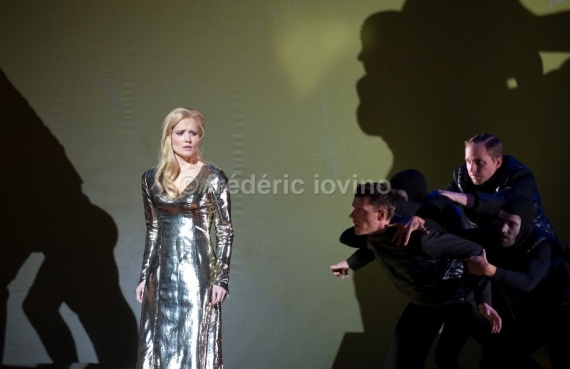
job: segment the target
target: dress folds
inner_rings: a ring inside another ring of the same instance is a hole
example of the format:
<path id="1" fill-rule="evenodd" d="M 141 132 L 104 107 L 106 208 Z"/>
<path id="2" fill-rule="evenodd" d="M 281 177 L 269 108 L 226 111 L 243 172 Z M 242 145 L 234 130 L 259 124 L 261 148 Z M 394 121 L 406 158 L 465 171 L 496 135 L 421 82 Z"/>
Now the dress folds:
<path id="1" fill-rule="evenodd" d="M 141 310 L 137 369 L 223 369 L 221 339 L 221 324 L 222 320 L 220 304 L 209 305 L 211 286 L 215 284 L 228 290 L 229 268 L 233 237 L 228 180 L 223 171 L 212 163 L 205 163 L 197 175 L 177 197 L 171 199 L 166 193 L 159 193 L 154 183 L 155 169 L 150 169 L 143 174 L 142 185 L 145 217 L 147 230 L 140 282 L 145 281 L 145 292 Z M 214 226 L 216 243 L 212 242 L 210 230 Z"/>

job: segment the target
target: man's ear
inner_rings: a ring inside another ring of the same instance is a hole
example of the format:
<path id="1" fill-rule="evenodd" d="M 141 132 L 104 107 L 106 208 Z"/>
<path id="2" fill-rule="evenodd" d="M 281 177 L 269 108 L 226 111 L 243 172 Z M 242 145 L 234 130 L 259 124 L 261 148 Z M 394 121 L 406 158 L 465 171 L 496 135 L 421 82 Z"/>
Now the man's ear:
<path id="1" fill-rule="evenodd" d="M 503 156 L 498 156 L 496 160 L 496 165 L 497 169 L 500 168 L 503 162 Z"/>
<path id="2" fill-rule="evenodd" d="M 385 209 L 379 209 L 378 212 L 378 220 L 385 220 L 387 216 L 387 213 Z"/>

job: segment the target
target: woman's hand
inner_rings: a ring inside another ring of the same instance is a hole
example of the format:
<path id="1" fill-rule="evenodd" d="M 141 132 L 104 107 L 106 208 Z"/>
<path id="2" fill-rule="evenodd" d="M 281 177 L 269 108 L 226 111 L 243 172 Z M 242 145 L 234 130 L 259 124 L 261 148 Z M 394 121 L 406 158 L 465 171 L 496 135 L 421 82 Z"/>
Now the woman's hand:
<path id="1" fill-rule="evenodd" d="M 137 301 L 140 303 L 142 303 L 144 295 L 145 283 L 145 281 L 142 281 L 137 287 L 135 291 Z"/>
<path id="2" fill-rule="evenodd" d="M 222 287 L 217 285 L 213 285 L 211 290 L 211 294 L 210 305 L 220 304 L 224 302 L 228 295 L 226 290 Z"/>

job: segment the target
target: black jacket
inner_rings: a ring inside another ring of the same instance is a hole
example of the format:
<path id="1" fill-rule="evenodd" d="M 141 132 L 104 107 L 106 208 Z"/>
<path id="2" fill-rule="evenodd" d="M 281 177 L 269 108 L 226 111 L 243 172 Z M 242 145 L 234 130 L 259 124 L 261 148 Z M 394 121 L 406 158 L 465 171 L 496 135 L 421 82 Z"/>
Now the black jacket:
<path id="1" fill-rule="evenodd" d="M 485 246 L 488 261 L 497 267 L 495 274 L 491 279 L 493 290 L 493 303 L 502 315 L 507 311 L 511 318 L 540 318 L 541 315 L 559 312 L 562 308 L 562 291 L 569 283 L 566 265 L 556 252 L 556 242 L 547 238 L 539 237 L 534 233 L 524 241 L 511 247 L 503 247 L 498 244 L 499 235 L 496 231 L 483 229 L 471 229 L 463 232 L 462 236 Z"/>
<path id="2" fill-rule="evenodd" d="M 430 228 L 430 233 L 426 235 L 417 231 L 413 233 L 407 246 L 396 245 L 391 239 L 395 232 L 395 228 L 390 228 L 384 233 L 367 236 L 367 247 L 360 247 L 347 261 L 350 269 L 357 270 L 375 259 L 383 266 L 397 288 L 413 303 L 425 306 L 443 306 L 460 302 L 476 289 L 478 293 L 477 300 L 490 303 L 490 294 L 488 290 L 480 291 L 486 279 L 472 276 L 464 272 L 462 258 L 481 254 L 483 248 L 475 243 L 446 232 L 436 223 L 426 219 L 426 225 Z"/>
<path id="3" fill-rule="evenodd" d="M 506 199 L 513 196 L 522 195 L 532 199 L 535 205 L 535 229 L 544 237 L 552 239 L 557 238 L 554 228 L 544 212 L 535 177 L 531 170 L 511 155 L 504 155 L 502 164 L 490 180 L 481 185 L 474 185 L 468 174 L 465 163 L 453 172 L 453 181 L 446 186 L 444 190 L 472 194 L 475 198 L 475 204 L 473 209 L 465 209 L 465 215 L 474 227 L 487 227 L 495 220 L 501 206 Z"/>

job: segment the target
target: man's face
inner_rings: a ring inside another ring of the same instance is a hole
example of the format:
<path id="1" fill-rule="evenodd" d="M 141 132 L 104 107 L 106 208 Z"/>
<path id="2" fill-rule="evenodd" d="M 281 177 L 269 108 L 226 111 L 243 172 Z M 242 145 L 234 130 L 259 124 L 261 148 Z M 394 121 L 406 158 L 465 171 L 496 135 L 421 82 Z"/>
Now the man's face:
<path id="1" fill-rule="evenodd" d="M 501 220 L 501 224 L 500 245 L 505 248 L 510 247 L 514 245 L 517 237 L 520 232 L 521 222 L 520 216 L 506 212 L 501 210 L 499 213 L 499 217 Z"/>
<path id="2" fill-rule="evenodd" d="M 376 233 L 384 228 L 384 221 L 386 218 L 384 210 L 376 210 L 373 206 L 369 204 L 368 199 L 363 197 L 355 197 L 352 204 L 353 210 L 350 214 L 350 218 L 352 219 L 354 226 L 356 235 L 366 235 Z"/>
<path id="3" fill-rule="evenodd" d="M 466 145 L 465 150 L 465 160 L 468 173 L 474 185 L 481 185 L 490 179 L 495 173 L 502 163 L 502 157 L 491 157 L 488 153 L 483 143 L 471 143 Z"/>

